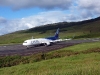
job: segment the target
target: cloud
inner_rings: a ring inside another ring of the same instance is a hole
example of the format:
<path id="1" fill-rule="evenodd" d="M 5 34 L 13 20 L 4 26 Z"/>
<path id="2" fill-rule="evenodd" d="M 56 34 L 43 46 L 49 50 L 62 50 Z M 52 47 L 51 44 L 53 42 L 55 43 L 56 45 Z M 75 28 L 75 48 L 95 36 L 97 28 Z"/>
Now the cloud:
<path id="1" fill-rule="evenodd" d="M 42 12 L 36 15 L 23 18 L 20 19 L 6 20 L 6 22 L 2 23 L 0 23 L 1 27 L 0 25 L 1 30 L 0 28 L 0 34 L 4 34 L 16 31 L 21 30 L 22 30 L 34 27 L 38 26 L 43 25 L 54 23 L 66 21 L 77 21 L 81 19 L 83 19 L 77 16 L 78 15 L 66 14 L 66 12 L 60 11 L 49 11 L 47 12 Z"/>
<path id="2" fill-rule="evenodd" d="M 91 9 L 99 8 L 100 4 L 100 1 L 98 0 L 93 1 L 95 0 L 79 0 L 79 2 L 78 2 L 80 7 L 82 8 Z"/>
<path id="3" fill-rule="evenodd" d="M 0 0 L 0 5 L 7 6 L 9 6 L 15 10 L 16 10 L 24 8 L 28 8 L 37 7 L 47 9 L 52 9 L 56 8 L 67 9 L 71 6 L 72 2 L 73 1 L 75 0 Z"/>
<path id="4" fill-rule="evenodd" d="M 55 10 L 50 10 L 45 12 L 41 12 L 36 15 L 32 16 L 34 15 L 28 17 L 24 17 L 20 19 L 17 19 L 9 20 L 2 17 L 0 17 L 0 34 L 4 34 L 20 30 L 22 30 L 38 26 L 48 24 L 60 22 L 66 21 L 70 22 L 73 21 L 77 21 L 93 18 L 99 16 L 100 16 L 100 1 L 98 0 L 93 1 L 95 0 L 0 0 L 0 6 L 8 6 L 12 8 L 13 10 L 17 10 L 25 8 L 33 8 L 37 7 L 43 9 L 55 9 Z M 65 10 L 59 10 L 55 8 L 63 9 Z"/>
<path id="5" fill-rule="evenodd" d="M 97 15 L 95 16 L 100 16 L 100 1 L 98 0 L 78 0 L 78 7 L 81 12 L 81 13 L 85 13 L 82 15 L 88 16 L 93 16 Z M 87 15 L 85 15 L 85 14 L 86 14 Z"/>
<path id="6" fill-rule="evenodd" d="M 0 18 L 0 23 L 5 23 L 7 20 L 5 18 L 1 17 Z"/>

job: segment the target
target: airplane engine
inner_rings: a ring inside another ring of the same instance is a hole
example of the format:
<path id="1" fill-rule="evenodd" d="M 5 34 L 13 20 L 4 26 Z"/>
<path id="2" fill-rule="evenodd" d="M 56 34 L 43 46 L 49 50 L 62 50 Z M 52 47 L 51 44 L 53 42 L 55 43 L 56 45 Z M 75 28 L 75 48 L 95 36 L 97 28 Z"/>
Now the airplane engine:
<path id="1" fill-rule="evenodd" d="M 52 45 L 51 44 L 50 42 L 47 42 L 43 45 L 48 46 Z"/>

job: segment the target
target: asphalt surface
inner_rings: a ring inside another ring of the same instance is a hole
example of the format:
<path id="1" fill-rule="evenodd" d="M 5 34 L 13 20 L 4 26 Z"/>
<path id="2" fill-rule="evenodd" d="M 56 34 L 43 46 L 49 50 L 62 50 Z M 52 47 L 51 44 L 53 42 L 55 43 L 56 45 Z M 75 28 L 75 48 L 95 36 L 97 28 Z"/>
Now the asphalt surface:
<path id="1" fill-rule="evenodd" d="M 76 40 L 69 40 L 56 43 L 50 46 L 45 47 L 47 46 L 43 46 L 33 47 L 28 49 L 22 45 L 21 44 L 13 45 L 8 45 L 0 46 L 0 56 L 6 56 L 17 55 L 26 56 L 38 53 L 42 53 L 51 51 L 59 49 L 66 47 L 68 47 L 76 44 L 90 42 L 95 42 L 100 41 L 100 38 L 96 38 L 94 39 L 90 39 Z"/>

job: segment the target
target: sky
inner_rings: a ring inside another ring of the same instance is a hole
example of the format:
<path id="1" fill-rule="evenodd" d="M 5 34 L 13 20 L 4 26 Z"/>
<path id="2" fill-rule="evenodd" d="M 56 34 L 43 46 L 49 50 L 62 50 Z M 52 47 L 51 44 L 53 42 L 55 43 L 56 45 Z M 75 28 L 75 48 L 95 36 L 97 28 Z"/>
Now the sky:
<path id="1" fill-rule="evenodd" d="M 54 23 L 61 22 L 73 22 L 85 20 L 98 17 L 100 16 L 100 0 L 0 0 L 0 35 L 2 35 L 13 32 L 21 30 L 23 30 L 31 28 L 38 26 Z"/>

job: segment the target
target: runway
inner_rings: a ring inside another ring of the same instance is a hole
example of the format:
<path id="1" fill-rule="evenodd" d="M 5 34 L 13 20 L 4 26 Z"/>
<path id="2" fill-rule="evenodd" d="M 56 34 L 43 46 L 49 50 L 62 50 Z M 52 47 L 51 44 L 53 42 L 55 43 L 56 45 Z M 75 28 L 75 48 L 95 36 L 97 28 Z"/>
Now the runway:
<path id="1" fill-rule="evenodd" d="M 22 45 L 21 44 L 13 45 L 6 45 L 0 46 L 0 56 L 6 56 L 17 55 L 26 56 L 38 53 L 42 53 L 51 51 L 59 49 L 66 47 L 68 47 L 76 44 L 89 42 L 93 42 L 100 41 L 100 38 L 96 38 L 94 39 L 89 39 L 75 40 L 70 40 L 64 41 L 57 43 L 54 44 L 50 46 L 43 46 L 33 47 L 28 49 Z"/>

